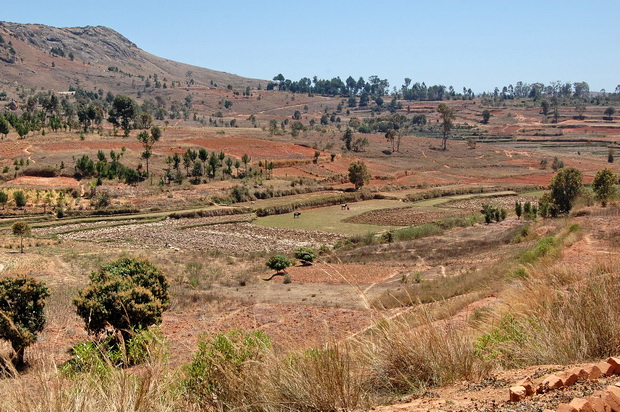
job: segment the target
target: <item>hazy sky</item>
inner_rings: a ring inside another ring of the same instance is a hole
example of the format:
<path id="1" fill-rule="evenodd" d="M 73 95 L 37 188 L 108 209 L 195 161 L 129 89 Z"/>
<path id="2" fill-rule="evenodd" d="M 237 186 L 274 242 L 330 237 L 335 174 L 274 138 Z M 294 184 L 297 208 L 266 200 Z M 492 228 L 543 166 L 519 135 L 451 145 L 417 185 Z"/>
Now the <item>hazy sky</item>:
<path id="1" fill-rule="evenodd" d="M 115 29 L 146 51 L 159 56 L 195 65 L 255 78 L 270 79 L 279 73 L 292 80 L 316 76 L 323 78 L 377 75 L 390 81 L 390 87 L 402 85 L 404 77 L 429 84 L 453 85 L 459 91 L 464 85 L 477 93 L 517 82 L 586 81 L 594 92 L 604 88 L 612 92 L 620 82 L 620 0 L 549 1 L 545 0 L 470 0 L 418 1 L 374 0 L 345 1 L 331 0 L 298 1 L 182 0 L 168 2 L 107 0 L 103 1 L 64 0 L 60 2 L 35 0 L 7 1 L 1 7 L 0 20 L 24 23 L 38 23 L 63 27 L 71 26 L 102 25 Z"/>

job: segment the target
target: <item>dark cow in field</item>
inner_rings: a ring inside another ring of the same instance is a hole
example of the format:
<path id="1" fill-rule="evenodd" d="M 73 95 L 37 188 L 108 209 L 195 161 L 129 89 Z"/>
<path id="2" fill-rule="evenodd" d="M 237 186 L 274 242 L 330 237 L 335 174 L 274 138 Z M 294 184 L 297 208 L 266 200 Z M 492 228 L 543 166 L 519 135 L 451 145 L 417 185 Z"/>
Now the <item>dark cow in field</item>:
<path id="1" fill-rule="evenodd" d="M 341 204 L 341 210 L 348 210 L 348 205 L 346 204 Z"/>
<path id="2" fill-rule="evenodd" d="M 302 212 L 294 212 L 294 218 L 300 217 L 301 213 Z"/>

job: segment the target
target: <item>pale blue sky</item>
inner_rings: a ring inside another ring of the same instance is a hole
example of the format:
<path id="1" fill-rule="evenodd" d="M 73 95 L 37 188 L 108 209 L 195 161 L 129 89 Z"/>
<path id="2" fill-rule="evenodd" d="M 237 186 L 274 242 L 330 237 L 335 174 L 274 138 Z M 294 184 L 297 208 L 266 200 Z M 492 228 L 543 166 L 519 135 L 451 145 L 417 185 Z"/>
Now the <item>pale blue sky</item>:
<path id="1" fill-rule="evenodd" d="M 603 88 L 612 92 L 620 82 L 620 0 L 509 1 L 505 0 L 347 1 L 251 1 L 231 0 L 213 1 L 181 0 L 172 2 L 64 0 L 60 2 L 35 0 L 3 1 L 0 20 L 24 23 L 38 23 L 63 27 L 70 26 L 103 25 L 118 31 L 146 51 L 169 59 L 250 77 L 270 79 L 279 73 L 292 80 L 316 75 L 322 78 L 377 75 L 390 81 L 390 86 L 401 86 L 405 77 L 429 84 L 451 85 L 461 91 L 463 86 L 470 87 L 477 93 L 517 82 L 587 81 L 594 92 Z"/>

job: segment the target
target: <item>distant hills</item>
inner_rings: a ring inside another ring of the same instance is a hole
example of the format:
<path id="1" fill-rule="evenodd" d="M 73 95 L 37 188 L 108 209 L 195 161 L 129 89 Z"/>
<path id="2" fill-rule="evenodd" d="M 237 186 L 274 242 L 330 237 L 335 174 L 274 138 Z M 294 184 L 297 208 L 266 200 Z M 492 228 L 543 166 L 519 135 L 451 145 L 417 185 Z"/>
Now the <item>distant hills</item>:
<path id="1" fill-rule="evenodd" d="M 171 89 L 180 88 L 188 84 L 207 87 L 231 85 L 236 88 L 257 87 L 261 80 L 247 78 L 227 73 L 176 62 L 147 53 L 121 34 L 105 26 L 95 26 L 60 28 L 36 24 L 22 24 L 6 22 L 0 22 L 0 83 L 7 85 L 20 85 L 32 88 L 41 88 L 62 91 L 78 87 L 88 90 L 100 90 L 131 94 L 150 89 Z M 262 80 L 263 86 L 268 82 Z"/>

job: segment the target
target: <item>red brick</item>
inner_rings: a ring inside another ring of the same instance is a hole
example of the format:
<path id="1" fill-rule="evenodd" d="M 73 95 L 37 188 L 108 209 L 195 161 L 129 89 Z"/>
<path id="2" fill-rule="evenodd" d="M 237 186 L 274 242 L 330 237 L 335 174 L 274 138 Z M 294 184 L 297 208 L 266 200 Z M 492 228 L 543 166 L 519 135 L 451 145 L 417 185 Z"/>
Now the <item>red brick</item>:
<path id="1" fill-rule="evenodd" d="M 563 372 L 558 377 L 562 380 L 563 386 L 570 386 L 577 382 L 579 379 L 579 375 L 572 370 L 571 371 L 567 371 Z"/>
<path id="2" fill-rule="evenodd" d="M 509 400 L 512 402 L 517 402 L 523 400 L 527 395 L 526 388 L 522 386 L 514 386 L 509 389 Z"/>
<path id="3" fill-rule="evenodd" d="M 613 374 L 620 374 L 620 358 L 614 357 L 610 357 L 606 362 L 614 366 Z"/>
<path id="4" fill-rule="evenodd" d="M 515 385 L 517 386 L 521 386 L 525 388 L 526 390 L 526 395 L 529 396 L 533 395 L 535 393 L 536 389 L 533 381 L 529 377 L 520 381 Z"/>
<path id="5" fill-rule="evenodd" d="M 602 398 L 606 404 L 610 407 L 613 412 L 620 412 L 620 397 L 619 397 L 610 391 L 608 390 L 607 390 L 603 392 Z"/>
<path id="6" fill-rule="evenodd" d="M 578 412 L 594 412 L 593 408 L 591 406 L 587 400 L 582 398 L 574 398 L 569 404 L 569 406 L 571 406 Z"/>
<path id="7" fill-rule="evenodd" d="M 563 382 L 561 378 L 554 374 L 551 374 L 544 379 L 542 383 L 543 388 L 549 390 L 557 389 L 563 386 Z"/>
<path id="8" fill-rule="evenodd" d="M 599 397 L 594 396 L 590 396 L 585 398 L 588 401 L 594 412 L 611 412 L 611 408 Z"/>
<path id="9" fill-rule="evenodd" d="M 558 410 L 557 408 L 556 412 L 579 412 L 571 405 L 562 403 L 564 404 L 558 404 Z"/>
<path id="10" fill-rule="evenodd" d="M 608 376 L 612 375 L 614 372 L 615 366 L 607 362 L 600 362 L 595 365 L 601 370 L 602 375 Z"/>
<path id="11" fill-rule="evenodd" d="M 589 374 L 586 370 L 585 368 L 574 368 L 570 371 L 573 373 L 577 374 L 580 381 L 583 380 L 587 380 L 589 376 Z"/>
<path id="12" fill-rule="evenodd" d="M 594 364 L 587 366 L 583 369 L 588 373 L 587 379 L 597 379 L 602 375 L 602 371 L 601 370 L 597 365 Z"/>

